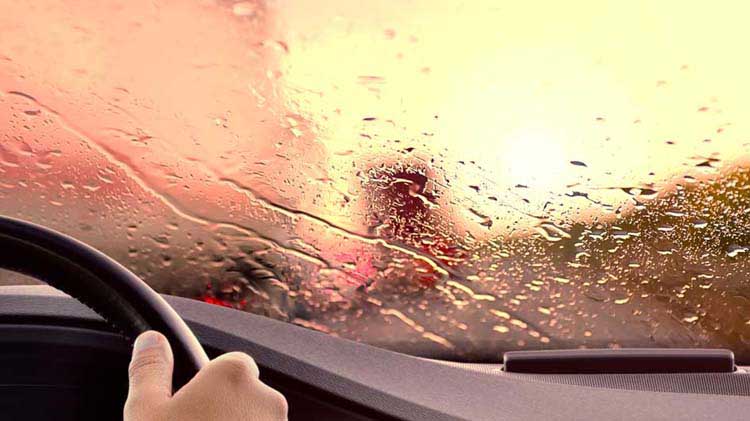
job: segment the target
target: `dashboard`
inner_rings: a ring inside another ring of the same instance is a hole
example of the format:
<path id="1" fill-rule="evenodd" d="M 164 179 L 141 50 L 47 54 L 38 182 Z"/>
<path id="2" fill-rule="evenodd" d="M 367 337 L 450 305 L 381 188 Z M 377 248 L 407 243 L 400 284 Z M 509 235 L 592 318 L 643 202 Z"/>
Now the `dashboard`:
<path id="1" fill-rule="evenodd" d="M 730 373 L 617 374 L 528 374 L 504 372 L 501 365 L 450 363 L 414 357 L 353 342 L 259 316 L 183 298 L 166 296 L 167 301 L 177 310 L 212 356 L 235 350 L 247 352 L 259 362 L 262 380 L 283 393 L 289 402 L 290 419 L 416 420 L 629 419 L 719 419 L 724 420 L 745 419 L 750 411 L 750 375 L 743 366 Z M 43 419 L 53 411 L 78 414 L 77 419 L 119 417 L 126 392 L 129 344 L 90 309 L 48 286 L 0 286 L 0 390 L 0 413 Z"/>

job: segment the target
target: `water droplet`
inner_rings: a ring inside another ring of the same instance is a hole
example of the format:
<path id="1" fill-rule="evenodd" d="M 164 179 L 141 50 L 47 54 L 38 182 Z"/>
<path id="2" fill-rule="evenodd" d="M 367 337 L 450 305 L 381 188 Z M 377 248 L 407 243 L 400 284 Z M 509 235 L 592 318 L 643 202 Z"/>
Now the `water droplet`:
<path id="1" fill-rule="evenodd" d="M 536 231 L 544 238 L 548 241 L 555 242 L 559 241 L 563 239 L 567 239 L 571 238 L 570 234 L 566 231 L 558 226 L 551 223 L 545 222 L 536 227 Z"/>
<path id="2" fill-rule="evenodd" d="M 527 323 L 524 322 L 518 319 L 511 319 L 510 324 L 520 328 L 522 329 L 526 329 L 528 327 Z"/>
<path id="3" fill-rule="evenodd" d="M 728 247 L 727 250 L 726 254 L 730 257 L 736 257 L 740 254 L 749 252 L 747 247 L 746 247 L 733 244 Z"/>
<path id="4" fill-rule="evenodd" d="M 550 315 L 551 313 L 551 309 L 547 307 L 538 307 L 537 310 L 539 312 L 546 315 Z"/>
<path id="5" fill-rule="evenodd" d="M 674 217 L 681 217 L 685 215 L 685 213 L 681 211 L 677 210 L 669 210 L 665 212 L 666 215 Z"/>
<path id="6" fill-rule="evenodd" d="M 630 301 L 630 297 L 624 297 L 626 298 L 615 299 L 614 302 L 615 304 L 620 305 L 628 303 Z"/>
<path id="7" fill-rule="evenodd" d="M 507 320 L 510 319 L 510 315 L 506 312 L 494 309 L 491 309 L 490 312 L 494 315 L 496 316 Z"/>
<path id="8" fill-rule="evenodd" d="M 472 216 L 476 219 L 479 225 L 483 226 L 489 229 L 493 226 L 493 221 L 491 217 L 482 213 L 474 208 L 469 208 L 468 210 Z"/>
<path id="9" fill-rule="evenodd" d="M 496 325 L 494 326 L 493 327 L 493 331 L 500 333 L 505 333 L 509 332 L 509 328 L 505 326 L 501 325 Z"/>
<path id="10" fill-rule="evenodd" d="M 692 225 L 693 227 L 699 229 L 705 228 L 708 224 L 708 222 L 703 220 L 697 220 L 692 223 Z"/>

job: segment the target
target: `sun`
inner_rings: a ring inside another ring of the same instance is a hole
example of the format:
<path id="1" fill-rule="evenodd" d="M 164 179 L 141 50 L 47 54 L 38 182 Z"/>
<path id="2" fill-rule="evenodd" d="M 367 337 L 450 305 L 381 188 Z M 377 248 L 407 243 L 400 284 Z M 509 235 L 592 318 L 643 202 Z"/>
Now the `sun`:
<path id="1" fill-rule="evenodd" d="M 511 133 L 501 141 L 501 145 L 494 152 L 498 166 L 496 170 L 504 175 L 504 179 L 511 184 L 527 186 L 542 189 L 552 190 L 558 187 L 564 186 L 569 177 L 571 170 L 565 147 L 566 139 L 562 138 L 562 134 L 546 128 L 521 128 Z"/>

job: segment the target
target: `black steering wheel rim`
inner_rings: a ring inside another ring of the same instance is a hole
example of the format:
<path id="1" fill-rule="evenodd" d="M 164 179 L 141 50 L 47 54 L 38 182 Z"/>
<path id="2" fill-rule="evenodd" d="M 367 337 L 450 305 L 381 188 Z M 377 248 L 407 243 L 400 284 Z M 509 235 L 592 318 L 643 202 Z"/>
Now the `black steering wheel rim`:
<path id="1" fill-rule="evenodd" d="M 143 281 L 119 263 L 96 249 L 66 235 L 42 226 L 10 217 L 0 216 L 0 268 L 24 274 L 45 282 L 73 297 L 96 312 L 131 342 L 141 333 L 148 330 L 157 330 L 167 337 L 174 352 L 175 369 L 173 379 L 173 388 L 177 390 L 191 379 L 208 361 L 206 353 L 191 330 L 169 304 Z"/>

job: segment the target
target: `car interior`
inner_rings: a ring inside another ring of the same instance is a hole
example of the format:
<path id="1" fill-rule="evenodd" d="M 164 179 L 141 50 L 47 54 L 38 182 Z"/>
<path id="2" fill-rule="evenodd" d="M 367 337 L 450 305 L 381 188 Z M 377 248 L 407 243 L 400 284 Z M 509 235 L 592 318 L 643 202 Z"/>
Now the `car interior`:
<path id="1" fill-rule="evenodd" d="M 345 340 L 278 321 L 178 297 L 161 297 L 132 273 L 104 255 L 78 241 L 36 225 L 9 218 L 1 218 L 0 241 L 4 251 L 0 266 L 42 278 L 70 296 L 45 286 L 7 286 L 2 288 L 2 366 L 1 376 L 3 417 L 14 419 L 62 419 L 116 419 L 121 416 L 127 388 L 127 367 L 130 351 L 129 338 L 143 330 L 156 329 L 166 334 L 175 349 L 175 387 L 181 386 L 198 371 L 209 355 L 239 350 L 252 354 L 262 369 L 262 379 L 285 395 L 290 407 L 290 419 L 398 419 L 402 420 L 471 419 L 588 419 L 617 418 L 621 413 L 632 419 L 739 419 L 744 416 L 750 387 L 750 374 L 735 365 L 732 351 L 691 349 L 528 351 L 506 352 L 503 364 L 473 364 L 449 363 L 405 355 Z"/>
<path id="2" fill-rule="evenodd" d="M 173 389 L 179 390 L 212 359 L 227 352 L 244 351 L 258 363 L 261 381 L 285 395 L 292 420 L 745 420 L 750 414 L 750 128 L 743 118 L 750 106 L 750 60 L 742 55 L 750 6 L 738 0 L 696 5 L 673 1 L 600 2 L 410 1 L 169 0 L 0 2 L 0 420 L 122 420 L 134 339 L 149 329 L 165 334 L 174 352 Z"/>

